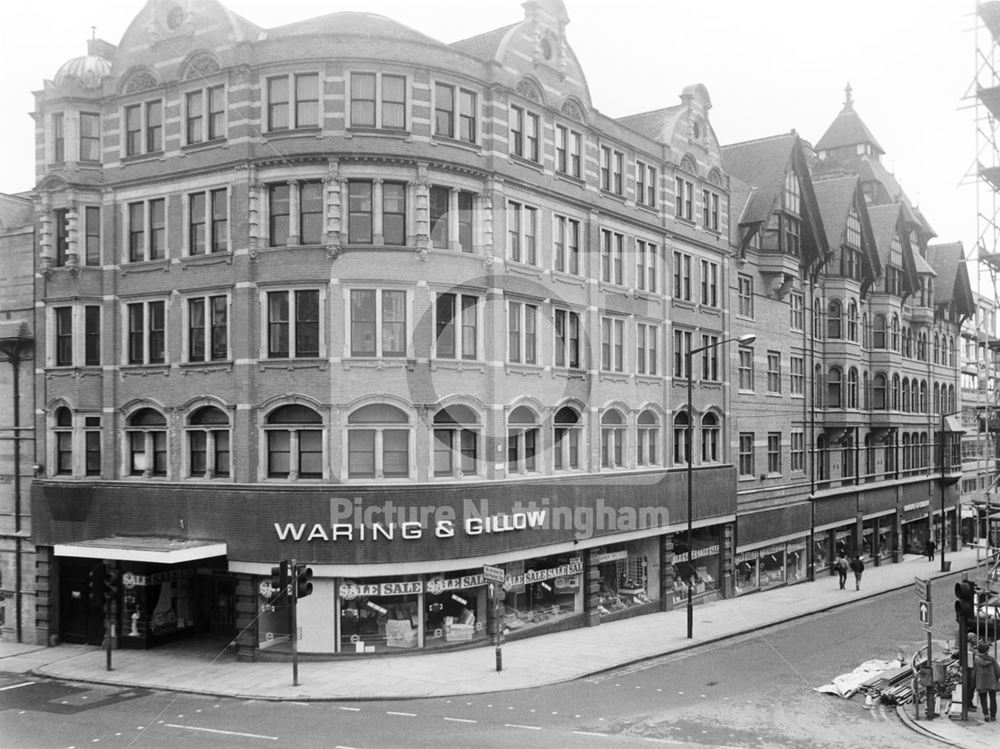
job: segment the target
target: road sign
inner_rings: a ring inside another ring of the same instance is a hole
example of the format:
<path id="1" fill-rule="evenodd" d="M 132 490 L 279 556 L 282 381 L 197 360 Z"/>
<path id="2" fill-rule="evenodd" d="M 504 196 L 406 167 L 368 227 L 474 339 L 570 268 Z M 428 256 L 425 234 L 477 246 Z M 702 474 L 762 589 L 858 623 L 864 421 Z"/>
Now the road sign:
<path id="1" fill-rule="evenodd" d="M 483 565 L 483 576 L 485 580 L 490 581 L 497 582 L 502 584 L 505 580 L 505 571 L 503 568 L 489 565 Z"/>
<path id="2" fill-rule="evenodd" d="M 932 624 L 932 610 L 928 601 L 920 601 L 918 605 L 918 611 L 919 619 L 925 630 L 930 631 Z"/>
<path id="3" fill-rule="evenodd" d="M 914 578 L 914 587 L 918 598 L 926 602 L 929 598 L 929 592 L 928 581 L 920 578 Z"/>

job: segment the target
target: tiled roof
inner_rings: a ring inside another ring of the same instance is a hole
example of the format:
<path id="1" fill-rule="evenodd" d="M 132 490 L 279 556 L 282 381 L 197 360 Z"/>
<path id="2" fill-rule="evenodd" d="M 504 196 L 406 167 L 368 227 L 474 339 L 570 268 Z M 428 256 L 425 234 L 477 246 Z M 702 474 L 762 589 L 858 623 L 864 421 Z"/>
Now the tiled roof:
<path id="1" fill-rule="evenodd" d="M 848 216 L 854 201 L 859 182 L 856 175 L 823 178 L 814 180 L 814 188 L 830 247 L 838 247 L 842 244 Z"/>
<path id="2" fill-rule="evenodd" d="M 815 145 L 816 150 L 824 150 L 855 145 L 861 143 L 869 143 L 880 153 L 884 153 L 884 149 L 879 145 L 875 138 L 854 110 L 852 103 L 848 101 L 824 134 Z"/>
<path id="3" fill-rule="evenodd" d="M 868 210 L 879 255 L 883 265 L 888 265 L 892 239 L 897 230 L 901 206 L 897 203 L 879 205 L 869 205 Z"/>
<path id="4" fill-rule="evenodd" d="M 379 36 L 438 44 L 442 43 L 394 20 L 375 14 L 356 12 L 338 12 L 273 28 L 267 31 L 267 36 L 272 38 L 299 35 L 316 34 L 372 36 Z"/>
<path id="5" fill-rule="evenodd" d="M 927 260 L 938 276 L 935 286 L 935 298 L 938 303 L 955 303 L 957 311 L 963 315 L 973 315 L 975 308 L 975 303 L 968 272 L 963 246 L 961 242 L 934 244 L 927 246 Z"/>
<path id="6" fill-rule="evenodd" d="M 449 45 L 456 50 L 477 58 L 485 60 L 491 60 L 495 58 L 498 49 L 503 40 L 510 31 L 521 22 L 517 22 L 467 39 L 457 41 Z"/>
<path id="7" fill-rule="evenodd" d="M 753 187 L 753 193 L 748 201 L 743 213 L 738 220 L 739 224 L 763 223 L 774 208 L 783 188 L 785 175 L 792 162 L 792 151 L 798 136 L 794 133 L 724 146 L 721 148 L 724 167 L 724 171 L 740 179 Z"/>
<path id="8" fill-rule="evenodd" d="M 683 109 L 682 104 L 677 106 L 616 118 L 618 123 L 635 131 L 649 138 L 660 141 L 664 140 L 663 133 L 673 121 L 677 113 Z"/>

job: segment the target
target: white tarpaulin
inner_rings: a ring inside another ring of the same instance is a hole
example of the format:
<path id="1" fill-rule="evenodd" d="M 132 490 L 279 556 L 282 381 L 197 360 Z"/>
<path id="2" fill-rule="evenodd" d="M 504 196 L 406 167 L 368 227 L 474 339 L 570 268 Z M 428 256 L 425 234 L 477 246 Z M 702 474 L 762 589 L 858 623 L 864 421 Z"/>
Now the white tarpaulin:
<path id="1" fill-rule="evenodd" d="M 851 672 L 835 677 L 832 683 L 814 688 L 818 692 L 837 695 L 843 698 L 850 698 L 860 689 L 861 685 L 873 677 L 892 669 L 899 669 L 903 664 L 898 659 L 888 660 L 873 659 L 863 663 Z"/>

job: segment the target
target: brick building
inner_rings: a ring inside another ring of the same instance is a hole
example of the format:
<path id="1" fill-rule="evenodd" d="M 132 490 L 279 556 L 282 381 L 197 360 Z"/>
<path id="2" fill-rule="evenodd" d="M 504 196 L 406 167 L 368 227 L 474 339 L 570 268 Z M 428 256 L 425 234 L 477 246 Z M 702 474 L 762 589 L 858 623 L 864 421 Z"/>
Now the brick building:
<path id="1" fill-rule="evenodd" d="M 684 407 L 682 357 L 667 358 L 669 340 L 721 340 L 727 328 L 728 190 L 704 86 L 685 88 L 678 104 L 616 121 L 597 112 L 566 36 L 567 12 L 559 0 L 526 2 L 522 21 L 448 45 L 379 16 L 342 12 L 265 31 L 211 0 L 151 0 L 116 46 L 94 39 L 86 56 L 67 62 L 36 96 L 39 338 L 37 427 L 48 435 L 33 496 L 34 539 L 38 546 L 38 636 L 101 642 L 101 575 L 113 569 L 121 578 L 114 615 L 119 645 L 145 647 L 189 633 L 236 638 L 241 657 L 252 657 L 288 632 L 282 611 L 261 613 L 259 585 L 281 558 L 310 564 L 315 592 L 299 604 L 300 648 L 322 653 L 441 647 L 487 637 L 494 625 L 482 564 L 504 565 L 509 580 L 501 618 L 511 637 L 668 608 L 690 578 L 701 601 L 725 593 L 735 507 L 728 447 L 726 357 L 707 359 L 697 398 L 711 448 L 697 466 L 695 550 L 689 555 L 676 533 L 686 526 L 684 449 L 669 428 Z"/>

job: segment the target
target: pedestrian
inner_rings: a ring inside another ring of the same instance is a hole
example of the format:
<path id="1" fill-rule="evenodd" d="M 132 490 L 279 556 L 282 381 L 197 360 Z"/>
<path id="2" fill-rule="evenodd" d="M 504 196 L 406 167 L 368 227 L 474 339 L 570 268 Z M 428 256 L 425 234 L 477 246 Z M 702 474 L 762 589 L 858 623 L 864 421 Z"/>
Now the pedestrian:
<path id="1" fill-rule="evenodd" d="M 865 566 L 859 555 L 855 554 L 850 563 L 850 569 L 854 572 L 854 576 L 856 585 L 856 590 L 860 590 L 861 579 Z"/>
<path id="2" fill-rule="evenodd" d="M 843 554 L 840 554 L 834 564 L 834 568 L 837 572 L 839 577 L 839 583 L 840 589 L 845 589 L 849 565 L 848 561 Z"/>
<path id="3" fill-rule="evenodd" d="M 928 560 L 929 561 L 933 562 L 936 549 L 936 544 L 934 540 L 928 537 L 925 548 Z"/>
<path id="4" fill-rule="evenodd" d="M 997 690 L 1000 686 L 1000 666 L 989 652 L 989 645 L 985 642 L 980 642 L 974 661 L 974 671 L 975 687 L 978 694 L 984 722 L 995 721 L 997 716 Z"/>

